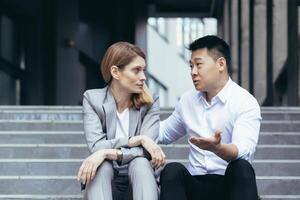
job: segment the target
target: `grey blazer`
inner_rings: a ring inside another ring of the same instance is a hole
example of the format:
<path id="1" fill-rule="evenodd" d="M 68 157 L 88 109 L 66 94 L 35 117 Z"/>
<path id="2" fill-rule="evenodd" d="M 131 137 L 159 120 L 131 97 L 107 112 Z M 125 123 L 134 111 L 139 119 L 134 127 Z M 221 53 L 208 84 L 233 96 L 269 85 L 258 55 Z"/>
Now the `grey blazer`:
<path id="1" fill-rule="evenodd" d="M 91 153 L 101 149 L 113 149 L 120 148 L 123 153 L 123 158 L 121 164 L 126 164 L 136 157 L 141 156 L 145 156 L 145 152 L 142 147 L 134 147 L 132 148 L 128 147 L 128 138 L 137 135 L 146 135 L 154 140 L 158 137 L 159 131 L 159 101 L 158 97 L 154 98 L 154 103 L 150 105 L 142 106 L 139 110 L 132 106 L 129 110 L 129 137 L 119 138 L 115 139 L 117 118 L 116 111 L 116 104 L 109 87 L 104 87 L 106 88 L 88 90 L 84 93 L 83 98 L 84 129 L 84 130 L 88 147 Z"/>

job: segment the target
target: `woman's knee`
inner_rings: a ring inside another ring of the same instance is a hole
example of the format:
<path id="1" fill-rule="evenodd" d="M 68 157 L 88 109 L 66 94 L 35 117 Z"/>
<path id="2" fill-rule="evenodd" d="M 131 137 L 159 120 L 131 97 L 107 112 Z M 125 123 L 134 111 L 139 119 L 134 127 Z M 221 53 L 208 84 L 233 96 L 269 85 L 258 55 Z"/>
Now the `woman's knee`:
<path id="1" fill-rule="evenodd" d="M 98 168 L 97 170 L 97 174 L 95 175 L 104 176 L 108 176 L 113 177 L 113 172 L 114 174 L 113 170 L 112 163 L 108 161 L 104 161 Z"/>
<path id="2" fill-rule="evenodd" d="M 133 175 L 134 174 L 142 177 L 145 176 L 149 175 L 149 174 L 153 175 L 154 172 L 149 161 L 146 158 L 142 157 L 138 157 L 134 159 L 129 163 L 129 176 Z"/>

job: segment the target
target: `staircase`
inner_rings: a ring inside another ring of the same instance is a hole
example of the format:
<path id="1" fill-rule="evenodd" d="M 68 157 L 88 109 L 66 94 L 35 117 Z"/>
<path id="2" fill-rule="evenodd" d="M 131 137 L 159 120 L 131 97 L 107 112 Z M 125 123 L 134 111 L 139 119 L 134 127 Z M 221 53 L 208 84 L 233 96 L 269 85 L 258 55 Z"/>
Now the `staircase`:
<path id="1" fill-rule="evenodd" d="M 12 106 L 0 106 L 0 199 L 55 199 L 59 200 L 66 199 L 83 199 L 79 183 L 74 179 L 83 158 L 88 155 L 83 132 L 81 107 L 58 106 L 54 107 Z M 300 199 L 300 108 L 272 107 L 263 107 L 262 112 L 263 118 L 259 143 L 253 165 L 256 171 L 259 194 L 263 200 L 290 200 Z M 188 156 L 187 138 L 185 136 L 172 145 L 162 146 L 167 155 L 169 162 L 176 161 L 186 164 Z M 161 110 L 161 119 L 165 119 L 173 110 Z"/>

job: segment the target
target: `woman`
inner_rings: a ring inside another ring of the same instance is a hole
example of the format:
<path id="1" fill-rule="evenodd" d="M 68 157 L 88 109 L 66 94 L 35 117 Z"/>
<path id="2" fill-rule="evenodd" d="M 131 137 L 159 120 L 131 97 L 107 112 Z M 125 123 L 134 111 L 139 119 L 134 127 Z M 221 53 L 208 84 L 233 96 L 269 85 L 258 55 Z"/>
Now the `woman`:
<path id="1" fill-rule="evenodd" d="M 108 86 L 102 89 L 96 89 L 85 91 L 83 99 L 84 121 L 84 130 L 89 150 L 92 154 L 84 160 L 78 172 L 77 179 L 87 184 L 87 198 L 90 200 L 95 199 L 108 200 L 112 199 L 112 184 L 114 192 L 114 199 L 121 199 L 116 194 L 120 191 L 127 191 L 126 186 L 129 178 L 132 186 L 133 200 L 151 200 L 158 199 L 158 193 L 152 167 L 157 168 L 164 164 L 165 160 L 165 156 L 160 147 L 154 142 L 159 132 L 159 105 L 158 98 L 152 98 L 144 82 L 146 78 L 144 73 L 145 67 L 145 55 L 140 48 L 129 43 L 125 42 L 118 42 L 109 47 L 103 58 L 101 65 L 101 69 L 102 75 Z M 151 162 L 146 158 L 148 153 L 151 155 Z"/>

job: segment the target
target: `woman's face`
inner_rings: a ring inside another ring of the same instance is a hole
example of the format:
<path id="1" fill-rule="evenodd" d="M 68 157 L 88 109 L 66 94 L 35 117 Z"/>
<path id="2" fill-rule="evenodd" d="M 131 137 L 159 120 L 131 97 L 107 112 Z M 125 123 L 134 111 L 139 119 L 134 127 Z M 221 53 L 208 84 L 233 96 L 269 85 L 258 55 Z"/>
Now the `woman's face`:
<path id="1" fill-rule="evenodd" d="M 143 91 L 144 83 L 146 79 L 144 71 L 145 69 L 145 61 L 142 57 L 138 56 L 134 58 L 132 62 L 125 66 L 124 67 L 123 69 L 119 69 L 118 71 L 119 77 L 119 82 L 121 87 L 126 90 L 130 93 L 140 93 Z"/>

